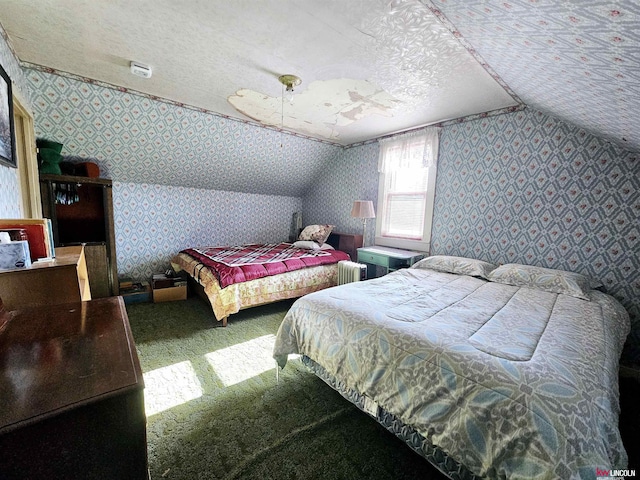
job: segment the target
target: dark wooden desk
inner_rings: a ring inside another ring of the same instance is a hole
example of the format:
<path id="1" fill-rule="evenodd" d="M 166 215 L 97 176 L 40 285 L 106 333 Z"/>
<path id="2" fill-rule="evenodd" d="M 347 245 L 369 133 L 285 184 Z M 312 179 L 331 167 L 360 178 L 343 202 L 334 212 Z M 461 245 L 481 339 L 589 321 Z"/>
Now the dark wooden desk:
<path id="1" fill-rule="evenodd" d="M 0 479 L 148 479 L 146 435 L 142 374 L 122 297 L 111 297 L 91 301 L 15 310 L 4 316 L 9 320 L 0 324 L 0 431 Z"/>

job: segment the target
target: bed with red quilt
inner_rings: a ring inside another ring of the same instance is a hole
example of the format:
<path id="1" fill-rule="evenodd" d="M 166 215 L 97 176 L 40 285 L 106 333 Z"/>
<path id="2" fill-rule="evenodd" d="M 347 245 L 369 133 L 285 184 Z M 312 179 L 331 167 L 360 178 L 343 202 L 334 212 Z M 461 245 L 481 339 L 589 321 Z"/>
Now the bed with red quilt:
<path id="1" fill-rule="evenodd" d="M 228 317 L 242 309 L 286 299 L 297 298 L 309 293 L 337 285 L 338 261 L 351 259 L 347 253 L 333 249 L 298 248 L 291 243 L 253 244 L 237 246 L 189 248 L 180 252 L 171 262 L 176 271 L 184 270 L 193 280 L 199 294 L 209 301 L 217 319 L 226 325 Z"/>

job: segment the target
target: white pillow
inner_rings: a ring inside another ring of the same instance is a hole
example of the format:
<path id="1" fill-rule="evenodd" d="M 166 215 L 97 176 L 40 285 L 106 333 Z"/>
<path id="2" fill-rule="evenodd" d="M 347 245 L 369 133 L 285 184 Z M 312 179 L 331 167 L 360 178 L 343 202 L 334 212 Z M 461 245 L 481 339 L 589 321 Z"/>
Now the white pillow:
<path id="1" fill-rule="evenodd" d="M 320 248 L 320 250 L 334 250 L 334 247 L 327 243 L 324 243 Z"/>
<path id="2" fill-rule="evenodd" d="M 579 273 L 520 264 L 506 264 L 497 268 L 490 273 L 487 278 L 493 282 L 538 289 L 553 293 L 569 295 L 578 298 L 586 300 L 590 300 L 589 293 L 592 283 L 589 278 Z"/>
<path id="3" fill-rule="evenodd" d="M 321 249 L 320 245 L 313 241 L 303 240 L 299 240 L 295 242 L 294 241 L 293 246 L 297 248 L 313 250 L 317 250 Z"/>
<path id="4" fill-rule="evenodd" d="M 463 257 L 439 255 L 424 258 L 412 266 L 412 268 L 425 269 L 429 269 L 442 272 L 473 276 L 479 277 L 487 279 L 490 272 L 496 268 L 496 265 L 481 260 Z"/>

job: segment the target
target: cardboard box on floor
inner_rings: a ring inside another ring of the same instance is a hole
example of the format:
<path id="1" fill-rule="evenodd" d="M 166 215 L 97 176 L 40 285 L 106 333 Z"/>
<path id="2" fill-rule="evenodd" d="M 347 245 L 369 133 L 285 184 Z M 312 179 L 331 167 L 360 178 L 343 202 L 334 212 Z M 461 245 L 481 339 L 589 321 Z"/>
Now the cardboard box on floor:
<path id="1" fill-rule="evenodd" d="M 186 300 L 187 296 L 187 287 L 185 284 L 180 286 L 169 287 L 167 288 L 153 289 L 153 302 L 155 303 L 171 301 L 182 300 Z"/>

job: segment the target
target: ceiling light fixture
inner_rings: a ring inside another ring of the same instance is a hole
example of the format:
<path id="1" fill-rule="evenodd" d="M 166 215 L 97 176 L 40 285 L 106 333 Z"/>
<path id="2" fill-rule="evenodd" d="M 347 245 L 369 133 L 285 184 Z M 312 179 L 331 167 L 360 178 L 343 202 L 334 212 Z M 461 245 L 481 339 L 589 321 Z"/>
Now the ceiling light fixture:
<path id="1" fill-rule="evenodd" d="M 291 104 L 293 100 L 293 96 L 294 88 L 302 83 L 302 80 L 298 76 L 290 74 L 280 75 L 279 80 L 283 84 L 283 88 L 286 87 L 286 91 L 285 93 L 288 97 Z"/>
<path id="2" fill-rule="evenodd" d="M 285 131 L 284 130 L 284 102 L 285 94 L 288 94 L 289 102 L 293 104 L 293 96 L 294 88 L 302 83 L 301 78 L 295 75 L 291 74 L 285 74 L 278 77 L 278 79 L 282 85 L 281 110 L 281 132 Z M 283 147 L 282 138 L 281 134 L 281 148 Z"/>

